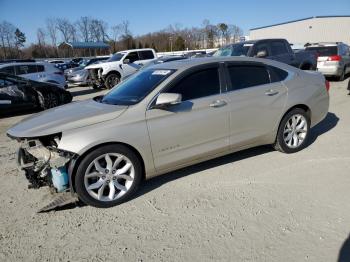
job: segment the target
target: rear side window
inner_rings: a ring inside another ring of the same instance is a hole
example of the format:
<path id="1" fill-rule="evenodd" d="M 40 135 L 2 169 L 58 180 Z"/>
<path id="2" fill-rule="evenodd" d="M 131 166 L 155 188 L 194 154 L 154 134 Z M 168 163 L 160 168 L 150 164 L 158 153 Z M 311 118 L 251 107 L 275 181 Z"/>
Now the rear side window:
<path id="1" fill-rule="evenodd" d="M 152 51 L 150 50 L 146 51 L 141 51 L 139 52 L 140 60 L 142 60 L 153 59 L 154 57 L 154 55 Z"/>
<path id="2" fill-rule="evenodd" d="M 231 83 L 232 88 L 233 90 L 237 90 L 246 88 L 260 85 L 269 84 L 270 80 L 269 75 L 265 67 L 261 66 L 255 66 L 245 65 L 239 66 L 234 65 L 236 66 L 230 66 L 228 67 L 228 71 Z"/>
<path id="3" fill-rule="evenodd" d="M 261 51 L 265 51 L 267 55 L 267 56 L 271 56 L 270 55 L 268 48 L 268 45 L 265 43 L 258 43 L 257 45 L 256 43 L 256 47 L 255 45 L 253 56 L 255 56 Z"/>
<path id="4" fill-rule="evenodd" d="M 44 72 L 45 71 L 45 67 L 42 65 L 37 65 L 37 72 Z"/>
<path id="5" fill-rule="evenodd" d="M 128 54 L 125 59 L 129 59 L 130 63 L 132 63 L 139 60 L 138 52 L 132 52 Z"/>
<path id="6" fill-rule="evenodd" d="M 184 101 L 204 97 L 214 95 L 220 93 L 220 84 L 219 79 L 218 68 L 212 68 L 208 69 L 204 69 L 191 74 L 187 76 L 182 79 L 174 86 L 167 92 L 172 93 L 178 93 L 182 95 L 182 100 Z"/>
<path id="7" fill-rule="evenodd" d="M 278 41 L 272 41 L 271 44 L 271 51 L 272 55 L 279 55 L 288 53 L 288 51 L 284 42 Z"/>
<path id="8" fill-rule="evenodd" d="M 15 75 L 14 66 L 6 66 L 8 67 L 1 68 L 0 71 L 1 73 L 12 74 L 10 75 Z"/>
<path id="9" fill-rule="evenodd" d="M 320 56 L 333 56 L 338 54 L 338 50 L 337 46 L 321 46 L 319 47 L 308 47 L 304 50 L 311 51 L 316 51 L 319 57 Z"/>
<path id="10" fill-rule="evenodd" d="M 271 66 L 268 66 L 268 68 L 270 75 L 271 82 L 277 82 L 285 80 L 287 78 L 288 74 L 287 72 L 279 68 Z"/>
<path id="11" fill-rule="evenodd" d="M 15 65 L 16 75 L 20 75 L 33 73 L 37 73 L 37 66 L 35 65 L 17 65 L 16 67 Z"/>

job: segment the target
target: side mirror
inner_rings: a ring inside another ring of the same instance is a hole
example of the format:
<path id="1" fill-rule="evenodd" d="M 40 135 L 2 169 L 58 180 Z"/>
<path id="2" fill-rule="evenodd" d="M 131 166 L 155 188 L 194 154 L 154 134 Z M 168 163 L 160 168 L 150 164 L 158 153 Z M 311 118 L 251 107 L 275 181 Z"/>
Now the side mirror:
<path id="1" fill-rule="evenodd" d="M 154 108 L 163 108 L 171 105 L 175 105 L 181 103 L 182 97 L 182 95 L 181 94 L 173 93 L 161 93 L 157 98 Z"/>
<path id="2" fill-rule="evenodd" d="M 256 57 L 261 58 L 263 58 L 267 56 L 267 54 L 266 50 L 262 50 L 258 52 L 256 56 Z"/>
<path id="3" fill-rule="evenodd" d="M 130 59 L 124 59 L 123 62 L 125 64 L 129 64 L 130 63 Z"/>

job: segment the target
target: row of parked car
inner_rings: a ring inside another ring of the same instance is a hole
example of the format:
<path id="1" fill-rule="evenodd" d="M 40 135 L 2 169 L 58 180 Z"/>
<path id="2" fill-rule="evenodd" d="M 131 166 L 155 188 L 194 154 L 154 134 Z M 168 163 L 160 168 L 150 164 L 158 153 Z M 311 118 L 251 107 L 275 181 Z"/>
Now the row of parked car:
<path id="1" fill-rule="evenodd" d="M 247 41 L 228 45 L 211 54 L 196 53 L 187 55 L 177 56 L 168 56 L 157 58 L 156 52 L 152 49 L 137 49 L 118 52 L 106 60 L 99 63 L 91 64 L 80 71 L 68 76 L 68 81 L 72 83 L 89 83 L 94 88 L 101 88 L 105 87 L 110 89 L 129 76 L 139 70 L 153 64 L 176 60 L 191 59 L 206 56 L 213 56 L 217 57 L 224 56 L 242 56 L 264 58 L 274 60 L 288 64 L 303 70 L 318 70 L 326 76 L 330 76 L 336 77 L 340 80 L 344 79 L 346 74 L 350 72 L 350 61 L 349 46 L 343 43 L 316 43 L 307 45 L 303 50 L 294 51 L 288 41 L 284 39 L 260 39 L 262 40 Z"/>
<path id="2" fill-rule="evenodd" d="M 316 43 L 307 45 L 303 50 L 294 51 L 286 39 L 260 39 L 262 40 L 247 41 L 228 45 L 219 49 L 215 53 L 207 54 L 203 52 L 191 52 L 184 55 L 158 57 L 154 49 L 137 49 L 121 51 L 109 56 L 86 58 L 75 58 L 69 61 L 59 60 L 54 60 L 42 62 L 37 62 L 33 60 L 15 61 L 5 61 L 0 64 L 0 107 L 2 112 L 12 109 L 16 110 L 25 107 L 35 106 L 45 109 L 66 103 L 72 100 L 64 89 L 67 88 L 67 83 L 91 86 L 96 89 L 106 88 L 110 89 L 136 72 L 152 65 L 178 60 L 183 60 L 211 56 L 217 57 L 226 56 L 240 56 L 264 58 L 282 62 L 304 70 L 316 70 L 321 72 L 326 76 L 334 76 L 342 81 L 350 71 L 350 47 L 343 43 Z M 41 91 L 44 86 L 46 91 Z"/>

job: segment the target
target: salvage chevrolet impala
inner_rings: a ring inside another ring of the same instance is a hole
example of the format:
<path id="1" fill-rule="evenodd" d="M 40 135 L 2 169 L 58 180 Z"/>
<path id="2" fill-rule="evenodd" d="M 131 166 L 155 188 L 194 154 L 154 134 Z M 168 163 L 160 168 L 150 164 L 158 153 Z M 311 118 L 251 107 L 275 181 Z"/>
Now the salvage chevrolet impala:
<path id="1" fill-rule="evenodd" d="M 308 145 L 311 129 L 327 115 L 329 104 L 328 85 L 321 73 L 304 71 L 275 61 L 243 57 L 217 57 L 177 61 L 156 65 L 140 71 L 116 86 L 105 95 L 89 100 L 69 104 L 40 113 L 19 123 L 8 130 L 8 135 L 20 143 L 18 161 L 33 187 L 48 185 L 54 187 L 58 192 L 70 191 L 87 204 L 97 207 L 110 207 L 122 203 L 133 195 L 141 184 L 142 180 L 193 164 L 247 148 L 271 143 L 276 150 L 286 153 L 294 153 Z"/>

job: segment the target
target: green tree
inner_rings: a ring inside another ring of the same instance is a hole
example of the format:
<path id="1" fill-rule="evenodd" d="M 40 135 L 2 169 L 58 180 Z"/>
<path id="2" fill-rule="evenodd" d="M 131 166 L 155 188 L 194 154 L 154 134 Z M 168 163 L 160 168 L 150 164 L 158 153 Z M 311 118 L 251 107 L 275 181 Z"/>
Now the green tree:
<path id="1" fill-rule="evenodd" d="M 174 50 L 177 51 L 179 51 L 180 49 L 180 51 L 185 49 L 185 40 L 182 38 L 184 37 L 178 36 L 176 39 L 174 46 Z"/>
<path id="2" fill-rule="evenodd" d="M 21 47 L 24 47 L 24 43 L 26 42 L 26 38 L 24 33 L 22 32 L 17 28 L 15 31 L 15 44 L 18 49 Z"/>

